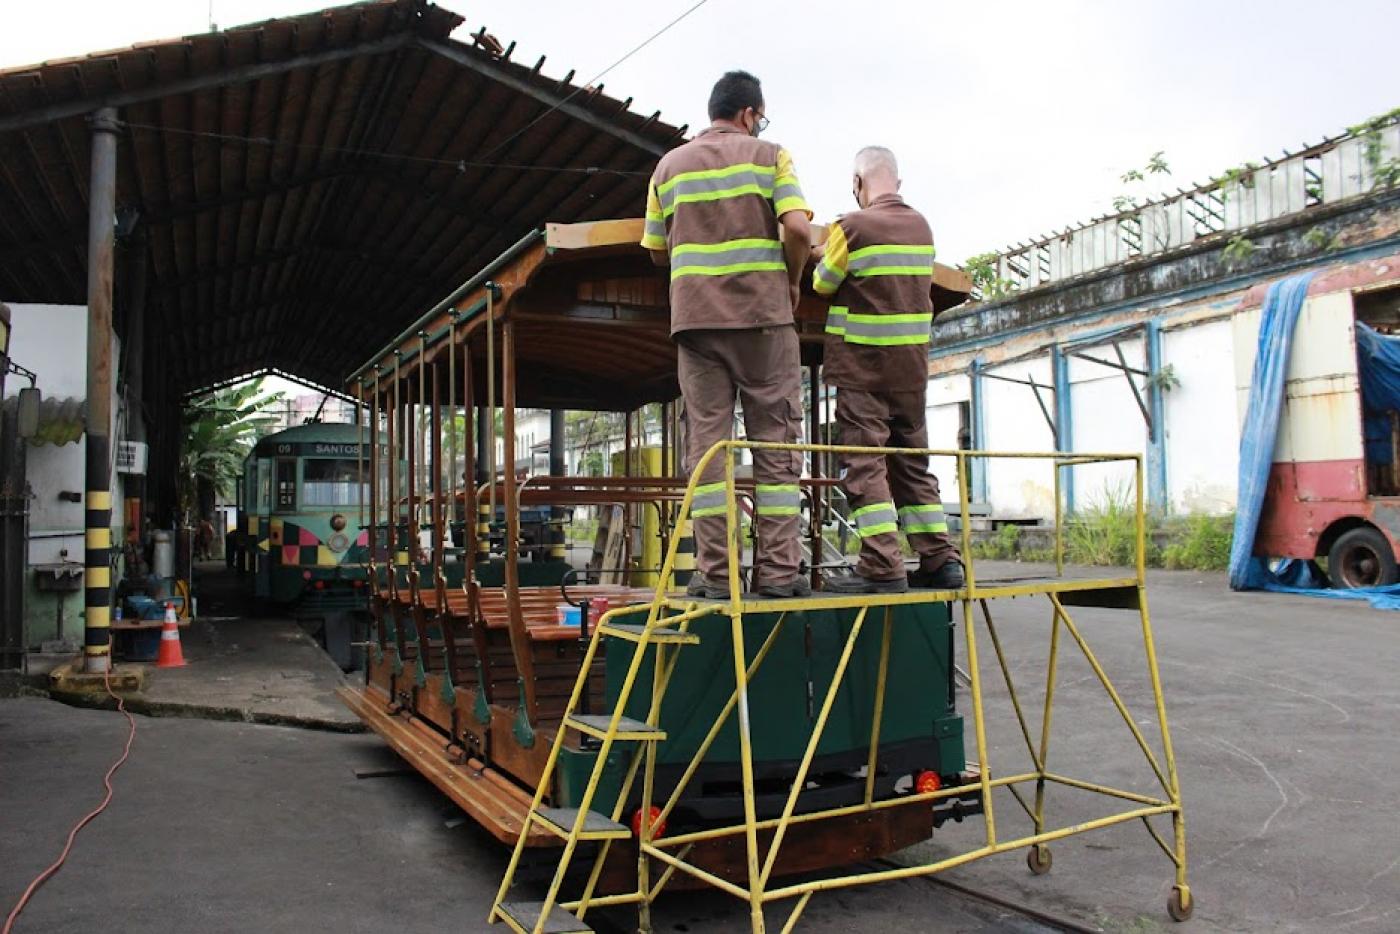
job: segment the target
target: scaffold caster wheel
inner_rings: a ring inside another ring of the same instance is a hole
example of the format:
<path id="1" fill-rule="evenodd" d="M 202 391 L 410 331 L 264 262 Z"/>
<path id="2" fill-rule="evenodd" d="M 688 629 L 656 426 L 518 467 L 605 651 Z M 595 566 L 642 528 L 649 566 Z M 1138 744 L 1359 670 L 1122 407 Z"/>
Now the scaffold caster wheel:
<path id="1" fill-rule="evenodd" d="M 1026 862 L 1031 873 L 1038 876 L 1046 874 L 1051 870 L 1053 861 L 1050 849 L 1042 844 L 1033 846 L 1028 850 Z"/>
<path id="2" fill-rule="evenodd" d="M 1194 910 L 1194 900 L 1191 895 L 1189 887 L 1184 885 L 1174 885 L 1168 899 L 1168 913 L 1174 921 L 1181 922 L 1187 921 L 1192 917 Z"/>

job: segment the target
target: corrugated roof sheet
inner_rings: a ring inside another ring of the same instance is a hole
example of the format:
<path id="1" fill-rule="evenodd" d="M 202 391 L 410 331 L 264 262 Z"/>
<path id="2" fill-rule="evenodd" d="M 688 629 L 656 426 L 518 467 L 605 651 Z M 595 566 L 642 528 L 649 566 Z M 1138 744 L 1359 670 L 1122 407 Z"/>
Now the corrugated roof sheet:
<path id="1" fill-rule="evenodd" d="M 635 214 L 642 209 L 646 177 L 659 154 L 680 142 L 683 132 L 601 93 L 521 64 L 482 31 L 470 44 L 449 39 L 461 18 L 421 0 L 380 0 L 226 30 L 0 71 L 0 299 L 84 303 L 89 139 L 86 115 L 101 104 L 116 104 L 123 124 L 118 153 L 118 230 L 134 219 L 132 234 L 118 238 L 117 315 L 137 291 L 132 259 L 146 255 L 147 328 L 169 352 L 159 368 L 181 392 L 267 366 L 333 385 L 432 303 L 526 232 L 548 221 L 576 221 Z"/>

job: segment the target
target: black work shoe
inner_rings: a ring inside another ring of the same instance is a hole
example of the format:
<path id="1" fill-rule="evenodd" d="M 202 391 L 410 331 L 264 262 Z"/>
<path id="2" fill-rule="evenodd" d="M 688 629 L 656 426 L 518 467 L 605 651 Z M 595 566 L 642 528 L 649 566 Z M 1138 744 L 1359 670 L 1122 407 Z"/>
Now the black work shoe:
<path id="1" fill-rule="evenodd" d="M 909 583 L 904 577 L 887 580 L 877 580 L 864 577 L 858 574 L 853 574 L 847 577 L 836 577 L 827 581 L 824 588 L 824 593 L 836 595 L 902 593 L 908 591 Z"/>
<path id="2" fill-rule="evenodd" d="M 798 575 L 792 581 L 782 584 L 772 584 L 762 585 L 757 588 L 757 593 L 760 597 L 781 599 L 810 597 L 813 593 L 809 581 L 803 575 Z"/>
<path id="3" fill-rule="evenodd" d="M 936 590 L 958 590 L 963 588 L 965 583 L 963 563 L 955 559 L 947 562 L 934 571 L 917 570 L 908 574 L 908 584 L 914 588 Z"/>
<path id="4" fill-rule="evenodd" d="M 686 593 L 688 597 L 703 599 L 723 600 L 729 598 L 729 590 L 728 583 L 723 581 L 714 581 L 697 571 L 693 573 L 687 585 Z"/>

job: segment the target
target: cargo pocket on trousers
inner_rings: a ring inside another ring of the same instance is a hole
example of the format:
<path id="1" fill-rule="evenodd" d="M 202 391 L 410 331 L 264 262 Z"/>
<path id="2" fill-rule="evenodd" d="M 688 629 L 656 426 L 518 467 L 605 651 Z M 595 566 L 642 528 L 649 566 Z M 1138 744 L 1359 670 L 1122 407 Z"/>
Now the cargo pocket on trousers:
<path id="1" fill-rule="evenodd" d="M 787 402 L 788 410 L 788 419 L 785 440 L 789 443 L 797 443 L 801 440 L 804 415 L 800 399 L 789 398 Z M 801 451 L 791 451 L 791 469 L 794 476 L 798 477 L 802 476 L 806 454 Z M 815 443 L 815 439 L 808 439 L 808 443 Z"/>

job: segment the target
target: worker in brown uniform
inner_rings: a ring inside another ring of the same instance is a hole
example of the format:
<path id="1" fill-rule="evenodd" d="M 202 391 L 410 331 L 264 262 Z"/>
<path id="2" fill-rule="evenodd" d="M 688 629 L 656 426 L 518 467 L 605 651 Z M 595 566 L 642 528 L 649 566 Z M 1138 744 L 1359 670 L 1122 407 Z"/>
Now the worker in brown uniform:
<path id="1" fill-rule="evenodd" d="M 746 72 L 732 71 L 715 83 L 708 104 L 711 126 L 661 159 L 650 183 L 643 244 L 659 265 L 670 266 L 671 333 L 678 347 L 678 374 L 687 423 L 687 465 L 692 471 L 712 444 L 731 437 L 736 395 L 742 405 L 745 433 L 749 441 L 797 442 L 802 418 L 799 350 L 793 315 L 810 246 L 810 216 L 789 155 L 781 146 L 757 138 L 768 123 L 759 80 Z M 799 486 L 801 455 L 795 452 L 754 450 L 756 544 L 751 584 L 764 597 L 806 596 L 811 588 L 799 572 Z M 692 507 L 697 572 L 688 585 L 689 595 L 720 600 L 730 594 L 723 458 L 715 457 L 700 476 Z"/>
<path id="2" fill-rule="evenodd" d="M 843 446 L 926 448 L 927 357 L 932 317 L 931 290 L 934 248 L 930 226 L 922 215 L 902 200 L 895 156 L 884 147 L 866 147 L 856 157 L 852 191 L 861 209 L 833 222 L 813 275 L 814 290 L 833 299 L 825 326 L 824 380 L 836 388 L 836 421 Z M 843 485 L 862 546 L 854 576 L 829 580 L 826 590 L 838 593 L 897 593 L 915 587 L 953 591 L 965 583 L 961 558 L 950 538 L 936 478 L 928 470 L 928 457 L 910 455 L 844 454 Z M 901 526 L 920 561 L 917 569 L 907 575 L 898 536 Z"/>

